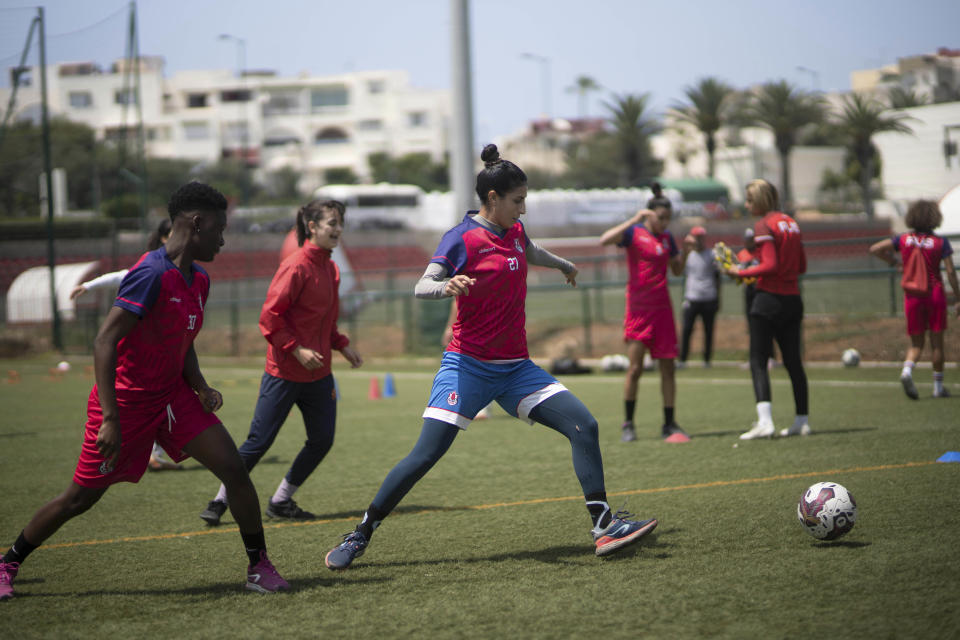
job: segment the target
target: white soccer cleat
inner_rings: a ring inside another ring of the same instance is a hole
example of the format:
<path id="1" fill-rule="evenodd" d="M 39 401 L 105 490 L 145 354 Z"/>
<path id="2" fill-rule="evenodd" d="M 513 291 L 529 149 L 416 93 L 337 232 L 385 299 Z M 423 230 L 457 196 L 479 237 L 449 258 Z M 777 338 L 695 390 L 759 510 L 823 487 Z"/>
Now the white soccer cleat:
<path id="1" fill-rule="evenodd" d="M 771 438 L 775 433 L 775 426 L 771 423 L 764 423 L 758 422 L 753 424 L 752 428 L 739 436 L 739 440 L 749 440 L 761 438 Z"/>
<path id="2" fill-rule="evenodd" d="M 798 435 L 803 436 L 807 436 L 811 434 L 811 430 L 808 423 L 805 421 L 798 424 L 795 422 L 792 426 L 781 430 L 779 435 L 783 437 L 794 436 Z"/>
<path id="3" fill-rule="evenodd" d="M 901 375 L 900 380 L 906 394 L 910 399 L 916 400 L 920 397 L 911 375 Z"/>

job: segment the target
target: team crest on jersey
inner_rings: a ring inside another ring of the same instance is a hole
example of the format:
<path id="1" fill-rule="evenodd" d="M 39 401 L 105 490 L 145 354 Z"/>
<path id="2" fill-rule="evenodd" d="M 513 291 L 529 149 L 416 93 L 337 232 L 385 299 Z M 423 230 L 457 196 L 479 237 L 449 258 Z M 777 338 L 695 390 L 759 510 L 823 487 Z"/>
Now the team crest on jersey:
<path id="1" fill-rule="evenodd" d="M 656 247 L 656 251 L 657 255 L 663 255 L 664 251 L 663 247 L 661 244 L 657 244 Z"/>
<path id="2" fill-rule="evenodd" d="M 459 401 L 459 396 L 456 391 L 451 391 L 447 397 L 447 401 L 448 405 L 453 406 L 457 405 Z"/>
<path id="3" fill-rule="evenodd" d="M 518 253 L 523 253 L 523 249 L 521 245 L 518 238 L 514 238 L 514 244 L 515 248 Z"/>

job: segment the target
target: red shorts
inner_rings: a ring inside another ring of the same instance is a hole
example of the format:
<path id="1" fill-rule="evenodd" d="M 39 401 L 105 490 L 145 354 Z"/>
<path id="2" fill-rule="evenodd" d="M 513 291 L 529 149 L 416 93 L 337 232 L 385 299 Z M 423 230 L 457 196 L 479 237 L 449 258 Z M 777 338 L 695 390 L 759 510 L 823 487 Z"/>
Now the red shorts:
<path id="1" fill-rule="evenodd" d="M 947 329 L 947 307 L 944 289 L 942 286 L 933 286 L 929 296 L 925 297 L 904 296 L 904 308 L 908 335 L 919 335 L 928 330 L 932 332 L 941 332 Z"/>
<path id="2" fill-rule="evenodd" d="M 142 394 L 119 392 L 118 397 L 119 418 L 121 427 L 121 449 L 113 468 L 109 468 L 95 445 L 102 420 L 102 411 L 95 385 L 88 399 L 88 412 L 83 445 L 73 480 L 82 487 L 103 488 L 118 482 L 138 482 L 146 470 L 154 441 L 158 442 L 174 461 L 180 461 L 188 457 L 181 449 L 208 427 L 221 423 L 215 414 L 207 412 L 197 396 L 184 380 L 173 392 L 161 399 L 152 398 L 145 403 Z"/>
<path id="3" fill-rule="evenodd" d="M 624 324 L 624 341 L 639 341 L 645 345 L 654 359 L 668 359 L 677 357 L 677 338 L 672 307 L 661 307 L 640 312 L 627 311 Z"/>

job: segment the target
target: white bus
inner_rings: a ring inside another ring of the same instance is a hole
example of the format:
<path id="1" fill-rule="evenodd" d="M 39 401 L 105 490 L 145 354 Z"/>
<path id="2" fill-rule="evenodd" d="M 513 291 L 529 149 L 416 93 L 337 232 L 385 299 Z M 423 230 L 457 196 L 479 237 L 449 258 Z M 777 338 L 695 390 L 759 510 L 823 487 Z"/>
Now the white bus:
<path id="1" fill-rule="evenodd" d="M 412 185 L 381 183 L 369 185 L 326 185 L 319 188 L 313 194 L 314 199 L 332 199 L 342 201 L 347 207 L 346 225 L 350 229 L 402 229 L 416 227 L 422 214 L 424 192 L 420 187 Z"/>

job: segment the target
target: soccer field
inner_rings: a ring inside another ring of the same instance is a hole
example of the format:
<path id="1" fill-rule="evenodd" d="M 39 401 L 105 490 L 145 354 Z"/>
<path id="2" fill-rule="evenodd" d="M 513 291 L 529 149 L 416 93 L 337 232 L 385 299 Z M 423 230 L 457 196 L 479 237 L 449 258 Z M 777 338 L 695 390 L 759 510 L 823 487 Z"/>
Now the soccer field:
<path id="1" fill-rule="evenodd" d="M 640 518 L 658 517 L 660 526 L 640 543 L 602 560 L 594 556 L 588 520 L 565 438 L 543 427 L 526 425 L 496 409 L 493 419 L 474 423 L 377 531 L 367 552 L 345 573 L 326 570 L 322 558 L 356 522 L 391 467 L 411 449 L 434 369 L 403 363 L 392 367 L 397 397 L 369 400 L 370 377 L 377 376 L 382 390 L 386 368 L 348 371 L 337 356 L 340 396 L 337 443 L 295 499 L 321 519 L 307 523 L 265 521 L 270 556 L 294 591 L 265 597 L 242 590 L 246 558 L 230 514 L 220 528 L 210 529 L 197 517 L 219 485 L 211 474 L 190 460 L 182 472 L 148 473 L 138 485 L 115 485 L 94 509 L 70 522 L 25 562 L 15 583 L 17 596 L 0 605 L 5 635 L 12 638 L 128 637 L 171 638 L 339 637 L 544 638 L 570 637 L 771 638 L 806 636 L 944 638 L 960 635 L 960 555 L 960 464 L 934 462 L 946 451 L 960 451 L 957 373 L 947 370 L 953 399 L 931 400 L 929 383 L 921 385 L 918 403 L 905 398 L 893 369 L 811 368 L 811 437 L 739 443 L 737 436 L 754 418 L 749 373 L 736 367 L 678 371 L 677 421 L 694 437 L 690 444 L 665 444 L 658 436 L 661 419 L 658 376 L 645 373 L 638 401 L 638 441 L 620 443 L 621 376 L 599 373 L 562 379 L 599 418 L 610 506 L 624 505 Z M 67 486 L 77 459 L 91 380 L 81 363 L 60 380 L 51 379 L 46 361 L 0 361 L 0 371 L 19 370 L 20 382 L 0 384 L 3 412 L 0 422 L 0 546 L 5 551 L 38 506 Z M 796 503 L 805 487 L 826 479 L 844 484 L 858 500 L 859 522 L 845 538 L 828 544 L 809 537 L 796 521 Z M 225 395 L 220 416 L 238 442 L 245 438 L 262 371 L 256 364 L 204 363 L 207 380 Z M 303 442 L 303 425 L 295 411 L 267 456 L 251 474 L 264 505 Z M 774 416 L 779 426 L 789 426 L 793 403 L 785 372 L 773 371 Z M 916 380 L 929 382 L 929 369 L 920 369 Z"/>

